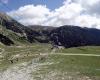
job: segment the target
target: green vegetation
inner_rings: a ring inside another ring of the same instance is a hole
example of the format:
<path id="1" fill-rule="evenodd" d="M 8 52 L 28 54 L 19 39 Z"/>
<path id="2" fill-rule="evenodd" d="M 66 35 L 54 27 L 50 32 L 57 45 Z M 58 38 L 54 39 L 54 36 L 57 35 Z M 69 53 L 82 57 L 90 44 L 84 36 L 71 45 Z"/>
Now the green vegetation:
<path id="1" fill-rule="evenodd" d="M 64 49 L 59 50 L 59 49 L 55 52 L 60 53 L 76 53 L 79 54 L 77 53 L 81 54 L 83 53 L 84 54 L 100 54 L 100 46 L 85 46 L 83 47 L 76 47 Z"/>
<path id="2" fill-rule="evenodd" d="M 66 72 L 64 71 L 78 72 L 80 72 L 82 74 L 94 76 L 98 76 L 96 75 L 100 76 L 100 70 L 99 72 L 100 66 L 100 60 L 99 62 L 100 58 L 100 57 L 91 57 L 77 56 L 71 56 L 57 55 L 51 55 L 50 57 L 53 61 L 58 62 L 58 64 L 54 64 L 48 67 L 53 70 L 54 69 L 62 71 Z"/>
<path id="3" fill-rule="evenodd" d="M 78 80 L 76 79 L 75 79 L 75 75 L 76 77 L 79 76 L 88 76 L 92 79 L 94 80 L 98 80 L 100 79 L 99 75 L 100 77 L 100 56 L 96 57 L 90 56 L 77 56 L 63 55 L 63 53 L 68 54 L 72 54 L 70 53 L 77 54 L 100 54 L 100 47 L 98 46 L 88 46 L 84 47 L 86 46 L 82 47 L 71 48 L 65 49 L 60 49 L 56 50 L 56 52 L 50 55 L 49 55 L 48 59 L 47 59 L 43 62 L 41 63 L 45 63 L 48 62 L 52 65 L 48 65 L 48 64 L 44 66 L 35 73 L 32 74 L 35 75 L 39 75 L 43 74 L 42 76 L 46 77 L 45 76 L 47 73 L 49 76 L 52 74 L 48 74 L 48 73 L 52 72 L 51 73 L 56 75 L 54 75 L 55 77 L 59 76 L 59 79 L 56 80 L 62 80 L 61 77 L 65 78 L 64 80 L 68 79 L 64 77 L 66 77 L 66 75 L 71 75 L 73 78 L 72 80 Z M 36 78 L 36 79 L 40 80 L 43 79 L 38 76 Z M 55 53 L 57 53 L 62 53 L 59 55 Z M 88 79 L 84 79 L 82 80 L 86 80 Z M 67 74 L 66 73 L 67 71 Z"/>
<path id="4" fill-rule="evenodd" d="M 0 60 L 0 69 L 2 70 L 3 69 L 4 70 L 10 66 L 11 66 L 18 63 L 27 62 L 33 59 L 34 58 L 38 57 L 40 53 L 45 53 L 49 51 L 50 53 L 50 45 L 48 44 L 44 44 L 34 43 L 34 44 L 27 46 L 29 45 L 19 46 L 14 46 L 8 47 L 10 46 L 6 47 L 8 46 L 0 46 L 0 48 L 6 50 L 0 55 L 4 56 L 0 58 L 1 62 Z M 12 65 L 11 60 L 13 60 L 13 64 Z M 14 58 L 13 59 L 14 56 L 16 57 Z M 18 62 L 17 60 L 18 58 Z M 17 55 L 17 58 L 16 56 Z"/>
<path id="5" fill-rule="evenodd" d="M 18 45 L 21 44 L 19 45 L 24 44 L 29 44 L 29 42 L 25 39 L 27 38 L 23 37 L 24 36 L 20 34 L 7 29 L 1 25 L 0 26 L 0 34 L 1 34 L 8 37 L 10 39 L 16 44 L 14 45 Z"/>
<path id="6" fill-rule="evenodd" d="M 42 59 L 42 58 L 38 61 L 35 63 L 42 64 L 43 64 L 37 71 L 32 73 L 32 75 L 33 75 L 35 79 L 39 80 L 44 79 L 39 77 L 39 76 L 43 76 L 45 77 L 50 74 L 52 73 L 53 74 L 57 74 L 53 76 L 58 77 L 60 78 L 56 80 L 62 80 L 61 77 L 66 77 L 66 75 L 77 76 L 88 76 L 92 79 L 94 80 L 98 80 L 100 79 L 99 75 L 100 77 L 100 56 L 93 56 L 95 57 L 91 56 L 77 56 L 63 55 L 62 53 L 69 54 L 69 53 L 78 54 L 99 54 L 100 52 L 100 47 L 98 46 L 92 46 L 80 47 L 64 49 L 59 49 L 57 50 L 53 53 L 52 54 L 51 45 L 49 44 L 45 44 L 35 43 L 30 45 L 24 46 L 26 45 L 22 46 L 13 46 L 9 47 L 2 45 L 0 45 L 0 51 L 1 53 L 3 48 L 5 50 L 1 55 L 4 57 L 0 57 L 0 70 L 5 70 L 12 66 L 16 64 L 19 64 L 25 62 L 29 62 L 33 60 L 34 59 L 39 58 L 43 55 L 40 55 L 40 53 L 43 54 L 47 54 L 46 58 Z M 61 53 L 61 54 L 60 55 L 55 53 Z M 10 61 L 13 60 L 13 63 Z M 65 80 L 68 78 L 63 79 Z M 66 73 L 67 71 L 67 74 Z"/>

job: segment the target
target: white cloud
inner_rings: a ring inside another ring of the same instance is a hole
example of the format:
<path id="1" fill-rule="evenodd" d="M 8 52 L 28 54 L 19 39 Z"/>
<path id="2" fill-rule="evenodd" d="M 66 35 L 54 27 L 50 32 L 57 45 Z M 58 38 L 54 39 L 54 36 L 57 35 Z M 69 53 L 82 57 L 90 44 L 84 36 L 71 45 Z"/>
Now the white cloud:
<path id="1" fill-rule="evenodd" d="M 65 5 L 59 8 L 60 9 L 55 9 L 55 11 L 51 12 L 50 16 L 49 14 L 49 19 L 46 24 L 47 25 L 53 25 L 51 26 L 55 25 L 53 26 L 59 26 L 68 24 L 72 24 L 72 18 L 73 20 L 76 16 L 80 15 L 80 14 L 83 9 L 81 6 L 81 5 L 74 3 L 69 4 L 71 5 Z"/>
<path id="2" fill-rule="evenodd" d="M 20 21 L 18 22 L 24 23 L 22 24 L 27 25 L 40 24 L 41 25 L 43 23 L 45 23 L 43 22 L 47 20 L 46 16 L 47 17 L 48 16 L 50 12 L 48 8 L 45 7 L 47 6 L 37 5 L 38 6 L 31 5 L 28 5 L 21 7 L 17 10 L 12 11 L 7 14 L 18 20 Z"/>
<path id="3" fill-rule="evenodd" d="M 100 1 L 97 3 L 96 3 L 93 5 L 87 8 L 87 12 L 90 14 L 98 16 L 96 17 L 100 16 Z"/>
<path id="4" fill-rule="evenodd" d="M 84 9 L 85 7 L 86 13 L 94 15 L 98 15 L 99 14 L 100 16 L 100 9 L 99 11 L 100 7 L 100 0 L 71 0 L 74 2 L 80 4 Z"/>
<path id="5" fill-rule="evenodd" d="M 99 21 L 100 23 L 100 19 L 95 17 L 93 17 L 89 15 L 80 15 L 82 16 L 78 16 L 75 20 L 75 24 L 78 25 L 85 27 L 89 26 L 87 27 L 92 28 L 90 27 L 94 28 L 96 27 L 97 28 L 100 28 L 96 26 L 100 25 Z"/>
<path id="6" fill-rule="evenodd" d="M 16 10 L 9 12 L 8 11 L 8 15 L 9 15 L 16 19 L 20 22 L 25 25 L 43 25 L 54 26 L 69 25 L 76 25 L 84 27 L 92 27 L 99 28 L 100 30 L 100 22 L 99 24 L 100 20 L 99 13 L 100 13 L 99 9 L 100 5 L 99 7 L 99 2 L 100 0 L 66 0 L 63 2 L 63 6 L 60 7 L 54 10 L 50 11 L 51 10 L 44 5 L 38 5 L 36 6 L 32 5 L 28 5 L 21 7 L 17 10 Z M 97 5 L 98 3 L 98 7 Z M 92 14 L 94 15 L 91 15 Z"/>
<path id="7" fill-rule="evenodd" d="M 94 4 L 99 2 L 100 0 L 73 0 L 71 1 L 76 2 L 82 5 L 83 6 L 89 6 L 94 5 Z"/>

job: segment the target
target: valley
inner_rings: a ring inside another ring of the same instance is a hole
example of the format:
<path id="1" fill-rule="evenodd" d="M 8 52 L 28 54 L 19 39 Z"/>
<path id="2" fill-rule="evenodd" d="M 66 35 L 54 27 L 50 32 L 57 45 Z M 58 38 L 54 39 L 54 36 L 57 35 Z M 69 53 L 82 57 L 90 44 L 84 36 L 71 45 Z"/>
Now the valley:
<path id="1" fill-rule="evenodd" d="M 55 51 L 52 51 L 51 47 L 53 47 L 50 44 L 34 43 L 33 44 L 24 46 L 12 46 L 8 47 L 3 45 L 0 45 L 0 52 L 1 50 L 0 59 L 0 80 L 17 80 L 21 79 L 26 80 L 98 80 L 100 79 L 99 75 L 100 77 L 100 47 L 98 46 L 92 46 L 80 47 L 64 49 L 57 49 L 56 47 Z M 87 52 L 88 50 L 88 54 Z"/>
<path id="2" fill-rule="evenodd" d="M 78 26 L 68 25 L 61 26 L 59 27 L 47 26 L 35 25 L 25 26 L 21 24 L 7 15 L 3 13 L 0 13 L 0 80 L 100 80 L 100 31 L 99 29 L 89 28 L 82 28 Z"/>

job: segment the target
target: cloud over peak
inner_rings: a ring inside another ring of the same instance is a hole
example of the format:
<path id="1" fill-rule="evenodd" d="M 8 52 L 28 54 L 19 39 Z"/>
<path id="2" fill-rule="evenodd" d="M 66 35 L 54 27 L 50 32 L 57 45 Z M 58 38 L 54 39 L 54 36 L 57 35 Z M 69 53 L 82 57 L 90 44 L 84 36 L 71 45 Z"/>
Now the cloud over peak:
<path id="1" fill-rule="evenodd" d="M 47 9 L 45 5 L 39 5 L 35 6 L 31 4 L 32 5 L 28 5 L 21 7 L 17 10 L 12 11 L 8 13 L 10 15 L 16 19 L 20 22 L 24 24 L 25 25 L 30 25 L 37 24 L 41 24 L 45 21 L 46 21 L 47 18 L 46 17 L 50 14 L 50 10 L 48 8 Z"/>
<path id="2" fill-rule="evenodd" d="M 7 14 L 11 16 L 20 22 L 25 25 L 49 25 L 54 26 L 69 25 L 75 25 L 85 27 L 91 27 L 100 28 L 100 23 L 99 25 L 100 19 L 99 15 L 100 11 L 99 10 L 100 6 L 98 2 L 100 2 L 100 0 L 83 0 L 85 1 L 81 0 L 66 0 L 63 2 L 63 6 L 59 6 L 61 7 L 54 9 L 56 10 L 50 10 L 50 9 L 45 6 L 47 5 L 38 5 L 34 6 L 33 4 L 23 6 L 16 10 L 11 11 L 7 13 Z"/>

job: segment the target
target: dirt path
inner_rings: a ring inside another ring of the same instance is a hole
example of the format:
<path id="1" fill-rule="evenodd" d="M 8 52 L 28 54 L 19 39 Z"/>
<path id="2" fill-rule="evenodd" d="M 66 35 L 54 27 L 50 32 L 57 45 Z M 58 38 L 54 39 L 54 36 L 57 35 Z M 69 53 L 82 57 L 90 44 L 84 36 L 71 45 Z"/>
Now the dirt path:
<path id="1" fill-rule="evenodd" d="M 72 56 L 85 56 L 96 57 L 100 57 L 100 55 L 98 54 L 88 54 L 76 53 L 56 53 L 56 49 L 53 49 L 50 54 L 53 55 L 59 55 Z"/>
<path id="2" fill-rule="evenodd" d="M 49 62 L 43 63 L 39 63 L 35 61 L 37 60 L 33 59 L 32 61 L 26 62 L 19 64 L 13 65 L 15 66 L 10 67 L 6 70 L 4 72 L 0 72 L 0 80 L 37 80 L 32 78 L 36 77 L 30 73 L 34 72 L 37 72 L 38 69 L 39 71 L 41 67 L 47 65 L 49 65 L 54 64 Z"/>
<path id="3" fill-rule="evenodd" d="M 77 53 L 79 54 L 73 53 L 51 53 L 51 55 L 59 55 L 72 56 L 85 56 L 96 57 L 100 57 L 100 55 L 98 54 L 81 54 Z"/>
<path id="4" fill-rule="evenodd" d="M 0 48 L 1 52 L 0 53 L 0 58 L 2 58 L 2 55 L 5 51 L 5 49 Z"/>
<path id="5" fill-rule="evenodd" d="M 1 50 L 2 50 L 0 53 L 0 54 L 4 53 L 5 50 L 1 48 L 0 49 Z"/>

